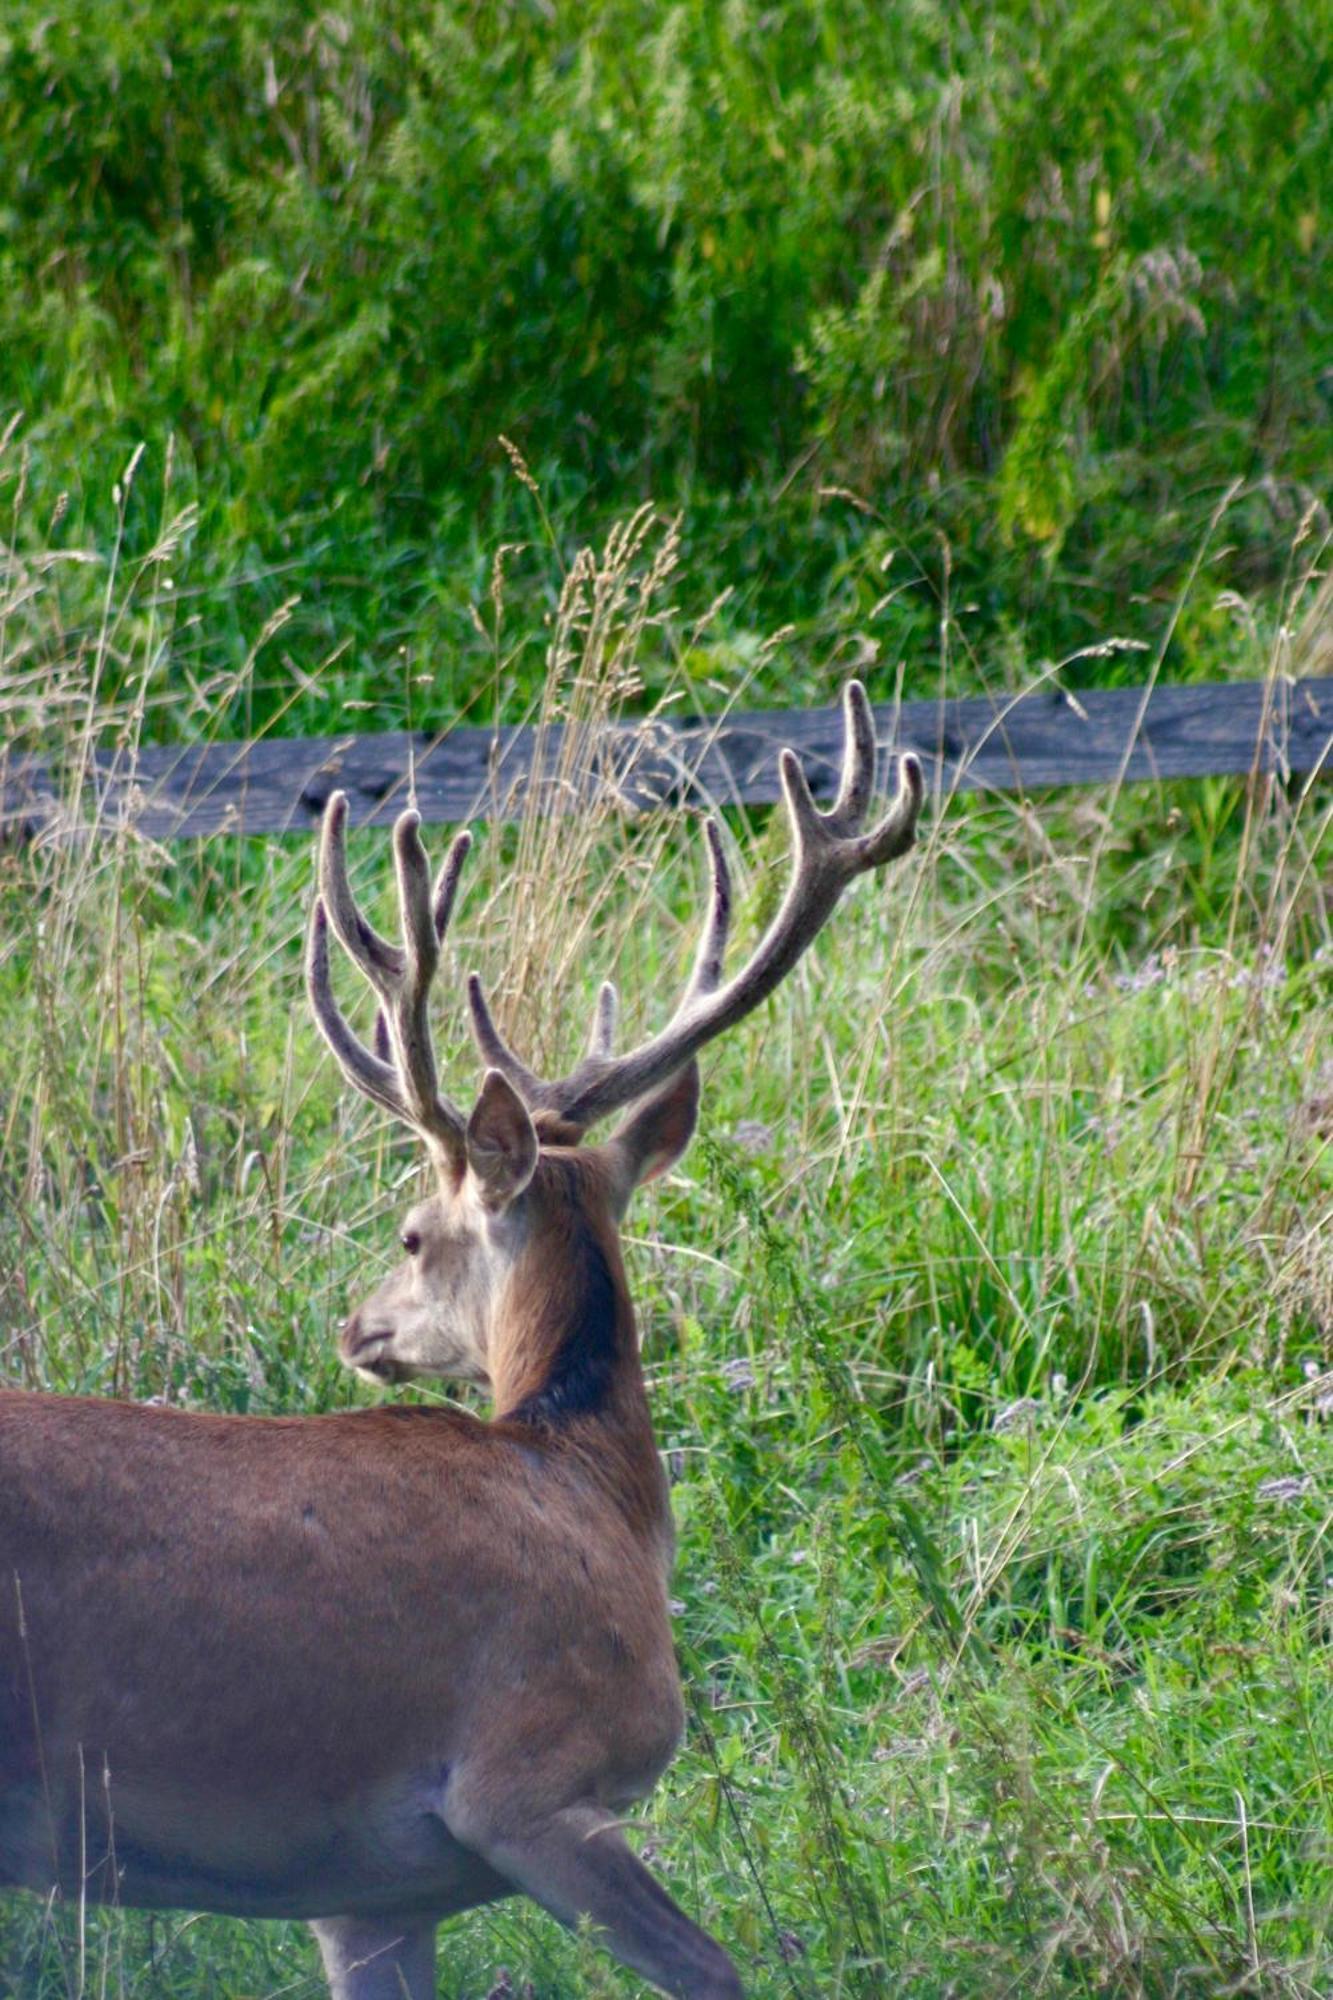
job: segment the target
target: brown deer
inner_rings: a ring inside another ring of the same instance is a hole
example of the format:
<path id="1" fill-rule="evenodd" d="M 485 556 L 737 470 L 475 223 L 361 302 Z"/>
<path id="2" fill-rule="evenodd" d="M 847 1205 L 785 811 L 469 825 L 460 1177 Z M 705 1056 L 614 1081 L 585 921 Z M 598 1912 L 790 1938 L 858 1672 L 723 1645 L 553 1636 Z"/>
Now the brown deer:
<path id="1" fill-rule="evenodd" d="M 667 1609 L 673 1523 L 649 1414 L 616 1226 L 635 1187 L 679 1159 L 696 1121 L 699 1050 L 769 995 L 812 941 L 850 880 L 910 847 L 924 790 L 917 760 L 904 755 L 888 817 L 864 832 L 876 760 L 871 710 L 861 687 L 849 686 L 843 780 L 831 811 L 818 811 L 792 751 L 780 763 L 797 855 L 786 898 L 746 966 L 723 982 L 730 898 L 721 842 L 710 825 L 711 897 L 691 978 L 670 1024 L 628 1055 L 612 1053 L 615 989 L 603 986 L 587 1056 L 561 1081 L 540 1080 L 502 1042 L 475 977 L 468 983 L 473 1029 L 488 1071 L 470 1116 L 440 1094 L 425 1010 L 469 837 L 460 833 L 433 888 L 413 812 L 393 830 L 403 942 L 382 939 L 356 908 L 344 863 L 345 798 L 333 797 L 324 820 L 307 961 L 315 1018 L 350 1082 L 426 1139 L 436 1189 L 405 1218 L 403 1264 L 346 1321 L 340 1349 L 353 1368 L 384 1383 L 437 1375 L 488 1384 L 496 1412 L 489 1423 L 453 1409 L 385 1408 L 295 1419 L 231 1417 L 14 1391 L 0 1392 L 0 1882 L 69 1898 L 310 1920 L 336 2000 L 426 2000 L 434 1991 L 434 1930 L 442 1917 L 522 1890 L 568 1926 L 586 1922 L 612 1953 L 678 2000 L 734 2000 L 742 1986 L 727 1954 L 680 1911 L 622 1837 L 619 1815 L 648 1792 L 674 1752 L 684 1717 Z M 373 1048 L 357 1039 L 331 993 L 329 926 L 380 999 Z M 628 1116 L 602 1144 L 579 1143 L 593 1123 L 629 1106 Z"/>

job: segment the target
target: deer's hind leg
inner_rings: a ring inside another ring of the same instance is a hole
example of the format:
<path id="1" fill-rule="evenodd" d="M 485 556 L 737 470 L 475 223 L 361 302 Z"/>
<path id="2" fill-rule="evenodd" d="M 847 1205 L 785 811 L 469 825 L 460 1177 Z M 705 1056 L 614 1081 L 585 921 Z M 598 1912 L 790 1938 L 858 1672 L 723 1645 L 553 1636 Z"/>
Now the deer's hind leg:
<path id="1" fill-rule="evenodd" d="M 334 1918 L 311 1921 L 311 1928 L 317 1940 L 333 2000 L 435 2000 L 435 1922 L 404 1924 L 384 1919 Z"/>
<path id="2" fill-rule="evenodd" d="M 484 1846 L 485 1859 L 569 1928 L 589 1920 L 607 1949 L 676 2000 L 744 2000 L 740 1977 L 725 1951 L 682 1912 L 626 1843 L 612 1814 L 592 1806 L 573 1806 L 552 1815 L 529 1830 L 512 1831 Z"/>

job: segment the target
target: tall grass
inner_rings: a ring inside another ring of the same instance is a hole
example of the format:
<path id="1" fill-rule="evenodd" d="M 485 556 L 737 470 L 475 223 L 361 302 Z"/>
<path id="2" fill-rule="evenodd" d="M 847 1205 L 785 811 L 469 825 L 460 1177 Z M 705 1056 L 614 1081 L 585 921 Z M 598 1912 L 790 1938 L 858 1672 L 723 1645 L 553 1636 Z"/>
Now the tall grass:
<path id="1" fill-rule="evenodd" d="M 630 1249 L 654 1407 L 681 1530 L 677 1631 L 692 1704 L 689 1742 L 643 1821 L 664 1873 L 738 1954 L 757 2000 L 914 1994 L 1315 1995 L 1333 1978 L 1329 1542 L 1333 1170 L 1327 1049 L 1329 807 L 1320 784 L 1260 780 L 937 805 L 916 855 L 850 899 L 786 989 L 709 1061 L 701 1141 L 631 1219 Z M 0 847 L 0 1374 L 10 1382 L 249 1411 L 317 1410 L 369 1396 L 333 1360 L 337 1319 L 386 1259 L 418 1166 L 412 1141 L 342 1094 L 305 1018 L 298 960 L 311 865 L 304 841 L 227 839 L 166 850 L 90 818 L 75 779 L 99 743 L 133 760 L 163 636 L 156 609 L 173 554 L 102 562 L 96 642 L 64 641 L 57 552 L 8 556 L 0 615 L 0 712 L 25 744 L 60 751 L 64 807 L 35 839 Z M 553 588 L 545 793 L 579 806 L 483 834 L 439 983 L 438 1033 L 460 1096 L 476 1081 L 456 1015 L 462 968 L 480 966 L 525 1054 L 559 1060 L 579 1041 L 600 978 L 621 980 L 631 1036 L 660 1020 L 687 965 L 701 869 L 688 814 L 628 815 L 610 785 L 588 792 L 604 719 L 643 708 L 641 662 L 679 647 L 675 534 L 645 514 L 575 561 Z M 14 1899 L 0 1913 L 0 1981 L 21 1995 L 316 1992 L 315 1958 L 299 1928 L 85 1913 Z M 587 1945 L 516 1905 L 449 1925 L 441 1951 L 442 1993 L 570 1996 L 635 1990 Z M 743 950 L 784 879 L 785 832 L 762 815 L 728 814 Z M 1255 619 L 1243 664 L 1279 689 L 1293 634 L 1326 628 L 1323 549 L 1298 549 L 1277 640 Z M 497 572 L 482 611 L 500 701 L 515 651 L 533 643 Z M 223 731 L 247 694 L 236 676 L 195 693 L 192 727 Z M 354 837 L 352 868 L 369 907 L 388 892 L 383 835 Z"/>

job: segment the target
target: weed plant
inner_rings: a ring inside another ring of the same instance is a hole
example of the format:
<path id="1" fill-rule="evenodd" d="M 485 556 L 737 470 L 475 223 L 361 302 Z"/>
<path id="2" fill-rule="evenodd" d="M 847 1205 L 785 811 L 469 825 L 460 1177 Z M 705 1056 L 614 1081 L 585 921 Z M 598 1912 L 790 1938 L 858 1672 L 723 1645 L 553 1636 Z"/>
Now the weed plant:
<path id="1" fill-rule="evenodd" d="M 681 1534 L 675 1621 L 691 1706 L 688 1742 L 641 1821 L 665 1877 L 737 1955 L 756 2000 L 925 1995 L 1316 1996 L 1333 1982 L 1330 1647 L 1333 1643 L 1333 1198 L 1328 796 L 1318 783 L 1263 781 L 934 804 L 917 855 L 849 898 L 809 961 L 745 1029 L 709 1056 L 701 1136 L 680 1169 L 632 1215 L 629 1249 L 653 1402 Z M 300 945 L 312 871 L 307 841 L 226 839 L 162 849 L 89 817 L 75 782 L 97 744 L 134 756 L 167 640 L 161 605 L 183 522 L 167 508 L 158 537 L 98 564 L 99 621 L 73 641 L 63 628 L 68 552 L 15 538 L 0 607 L 0 713 L 13 740 L 63 750 L 64 810 L 33 840 L 0 847 L 0 1374 L 8 1383 L 253 1412 L 326 1410 L 371 1398 L 334 1360 L 337 1322 L 386 1264 L 420 1165 L 413 1141 L 339 1088 L 301 998 Z M 573 723 L 547 781 L 582 807 L 483 831 L 441 977 L 436 1032 L 462 1097 L 476 1078 L 458 1007 L 461 967 L 478 963 L 519 1045 L 541 1062 L 570 1052 L 601 977 L 619 977 L 632 1036 L 663 1017 L 686 966 L 702 876 L 697 831 L 683 812 L 635 820 L 585 781 L 603 717 L 633 710 L 683 646 L 674 534 L 643 513 L 556 585 L 543 721 Z M 57 1908 L 13 1897 L 0 1910 L 0 1987 L 25 1999 L 318 1993 L 314 1952 L 302 1928 Z M 636 1990 L 590 1946 L 517 1904 L 450 1923 L 440 1947 L 441 1993 L 567 2000 Z M 1227 613 L 1247 670 L 1277 676 L 1328 626 L 1324 549 L 1310 537 L 1295 551 L 1278 639 L 1234 601 Z M 785 832 L 759 814 L 727 817 L 743 930 L 754 935 L 784 878 Z M 501 562 L 481 606 L 497 689 L 532 638 L 508 604 Z M 193 689 L 190 729 L 224 734 L 251 695 L 244 669 Z M 353 837 L 357 891 L 388 912 L 385 837 Z"/>

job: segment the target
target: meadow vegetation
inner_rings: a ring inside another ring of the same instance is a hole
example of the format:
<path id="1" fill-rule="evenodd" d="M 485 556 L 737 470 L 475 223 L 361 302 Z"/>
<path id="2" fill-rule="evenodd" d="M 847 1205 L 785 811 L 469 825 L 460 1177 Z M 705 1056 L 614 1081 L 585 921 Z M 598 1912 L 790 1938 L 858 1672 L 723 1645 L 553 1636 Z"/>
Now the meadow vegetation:
<path id="1" fill-rule="evenodd" d="M 333 1352 L 347 1304 L 385 1267 L 421 1166 L 413 1143 L 339 1088 L 300 994 L 307 842 L 229 838 L 163 848 L 90 822 L 77 783 L 93 745 L 475 720 L 563 719 L 826 698 L 855 669 L 877 697 L 1125 679 L 1333 674 L 1328 553 L 1330 7 L 1327 0 L 947 5 L 457 4 L 9 0 L 0 37 L 0 738 L 54 756 L 69 813 L 44 838 L 0 847 L 0 1380 L 243 1412 L 316 1411 L 370 1399 Z M 1277 778 L 1007 799 L 934 798 L 917 854 L 854 894 L 784 991 L 709 1059 L 699 1140 L 630 1218 L 631 1275 L 680 1532 L 676 1626 L 691 1708 L 687 1745 L 641 1821 L 665 1879 L 736 1955 L 756 2000 L 997 1995 L 1312 1999 L 1333 1987 L 1333 1097 L 1329 792 Z M 702 866 L 688 813 L 628 819 L 605 794 L 582 815 L 481 829 L 442 982 L 436 1038 L 462 1097 L 477 1069 L 447 996 L 475 963 L 521 1049 L 540 1063 L 575 1046 L 598 980 L 619 978 L 632 1034 L 661 1020 L 686 966 Z M 26 2000 L 319 1994 L 303 1929 L 70 1909 L 0 1904 L 0 1990 Z M 637 1989 L 589 1944 L 515 1904 L 449 1925 L 439 1975 L 449 2000 L 605 2000 Z M 783 882 L 785 832 L 760 811 L 726 818 L 746 943 Z M 386 840 L 351 843 L 357 890 L 389 919 Z"/>
<path id="2" fill-rule="evenodd" d="M 708 1063 L 702 1133 L 681 1168 L 631 1216 L 630 1251 L 655 1411 L 681 1533 L 676 1627 L 691 1702 L 688 1743 L 641 1821 L 667 1879 L 737 1954 L 756 2000 L 915 1995 L 1317 1995 L 1333 1975 L 1328 1665 L 1333 1636 L 1333 1197 L 1328 796 L 1317 785 L 1219 782 L 1035 800 L 935 800 L 918 854 L 850 897 L 801 973 Z M 8 1382 L 255 1412 L 323 1410 L 371 1397 L 333 1358 L 339 1316 L 395 1253 L 395 1222 L 421 1172 L 413 1142 L 341 1090 L 304 1013 L 299 952 L 312 863 L 305 840 L 223 840 L 164 849 L 72 820 L 62 836 L 0 850 L 0 1369 Z M 605 792 L 588 814 L 485 832 L 453 935 L 436 1019 L 460 1096 L 476 1066 L 447 997 L 475 961 L 521 1046 L 540 1061 L 570 1052 L 602 975 L 620 978 L 632 1033 L 660 1019 L 686 964 L 702 864 L 688 814 L 625 819 Z M 17 1898 L 0 1910 L 0 1986 L 28 1996 L 318 1993 L 313 1951 L 302 1929 L 53 1909 Z M 639 703 L 636 664 L 667 678 L 677 627 L 674 537 L 648 519 L 573 570 L 553 636 L 548 711 L 580 724 Z M 12 578 L 4 699 L 19 718 L 41 699 L 63 718 L 71 769 L 94 736 L 132 754 L 142 710 L 98 691 L 96 661 L 116 634 L 137 634 L 124 686 L 151 657 L 150 573 L 110 580 L 101 647 L 63 679 L 23 665 L 35 629 L 60 627 L 60 565 Z M 635 1990 L 588 1945 L 517 1906 L 449 1925 L 441 1951 L 441 1992 L 561 2000 Z M 1297 638 L 1327 631 L 1330 591 L 1317 542 L 1303 547 L 1275 649 L 1235 624 L 1245 665 L 1275 674 Z M 728 820 L 746 933 L 764 922 L 785 867 L 785 835 L 762 815 Z M 367 831 L 352 846 L 357 887 L 389 919 L 387 843 Z"/>
<path id="3" fill-rule="evenodd" d="M 694 602 L 728 601 L 684 662 L 695 682 L 753 671 L 757 697 L 828 695 L 852 651 L 877 695 L 934 691 L 936 626 L 953 627 L 949 689 L 1009 684 L 1113 631 L 1155 645 L 1202 548 L 1215 588 L 1174 627 L 1167 671 L 1202 678 L 1233 663 L 1218 588 L 1259 597 L 1279 589 L 1296 524 L 1327 492 L 1332 342 L 1329 207 L 1333 24 L 1329 0 L 998 0 L 984 8 L 842 0 L 787 6 L 599 0 L 598 6 L 355 0 L 317 9 L 279 0 L 148 0 L 93 11 L 73 0 L 10 0 L 0 24 L 0 412 L 23 412 L 34 547 L 108 547 L 118 526 L 114 487 L 136 445 L 185 524 L 169 611 L 172 668 L 203 686 L 240 667 L 272 620 L 283 621 L 228 710 L 204 703 L 225 733 L 286 713 L 307 729 L 342 726 L 335 704 L 354 697 L 371 721 L 401 722 L 407 702 L 453 714 L 491 690 L 489 636 L 474 623 L 496 547 L 533 538 L 531 496 L 510 478 L 499 435 L 520 446 L 567 553 L 645 499 L 681 514 Z M 521 573 L 531 634 L 500 691 L 512 708 L 540 687 L 547 564 Z M 129 557 L 151 547 L 151 515 L 125 524 Z M 91 574 L 76 624 L 95 628 L 102 602 Z M 202 715 L 184 702 L 156 724 L 187 733 Z M 1234 485 L 1225 534 L 1208 542 L 1208 522 Z"/>

